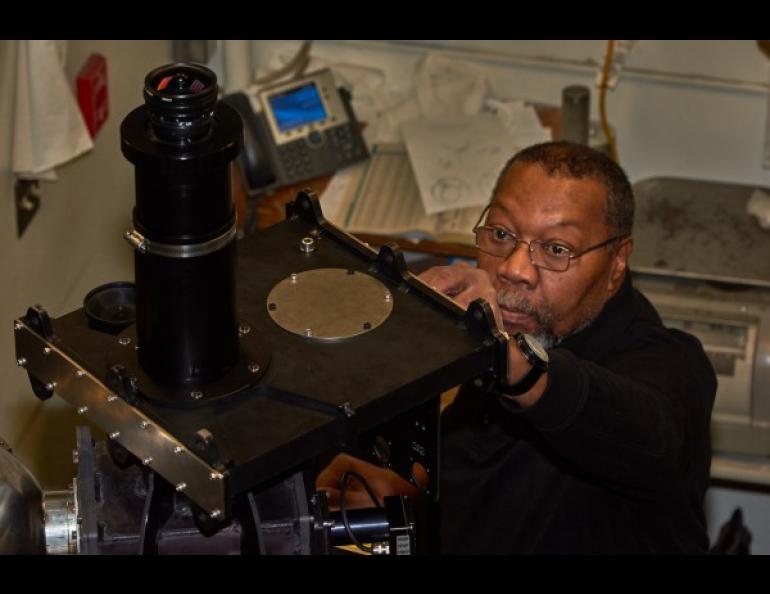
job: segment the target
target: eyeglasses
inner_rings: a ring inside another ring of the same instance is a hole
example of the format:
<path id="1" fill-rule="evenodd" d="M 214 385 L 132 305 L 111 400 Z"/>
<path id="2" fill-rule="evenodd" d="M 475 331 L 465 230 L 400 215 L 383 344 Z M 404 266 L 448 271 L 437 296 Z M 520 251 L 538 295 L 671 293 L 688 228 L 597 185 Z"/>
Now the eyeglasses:
<path id="1" fill-rule="evenodd" d="M 580 252 L 576 252 L 558 243 L 535 240 L 527 241 L 516 237 L 513 233 L 502 227 L 483 225 L 477 225 L 473 230 L 476 237 L 476 245 L 479 250 L 494 257 L 507 258 L 513 253 L 520 242 L 527 245 L 531 264 L 536 267 L 558 272 L 563 272 L 567 270 L 572 260 L 619 240 L 625 239 L 629 235 L 618 235 L 585 249 Z"/>

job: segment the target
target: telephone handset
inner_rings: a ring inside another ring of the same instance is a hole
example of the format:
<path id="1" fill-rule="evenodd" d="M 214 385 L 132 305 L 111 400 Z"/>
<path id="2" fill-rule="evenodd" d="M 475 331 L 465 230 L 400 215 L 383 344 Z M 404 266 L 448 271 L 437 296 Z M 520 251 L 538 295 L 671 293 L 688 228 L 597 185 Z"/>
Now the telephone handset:
<path id="1" fill-rule="evenodd" d="M 330 70 L 326 69 L 260 90 L 257 96 L 262 111 L 254 113 L 250 98 L 241 92 L 225 96 L 223 100 L 238 111 L 244 122 L 244 149 L 240 157 L 240 163 L 250 194 L 299 182 L 332 173 L 338 169 L 367 158 L 369 155 L 350 103 L 350 94 L 344 89 L 337 89 Z"/>

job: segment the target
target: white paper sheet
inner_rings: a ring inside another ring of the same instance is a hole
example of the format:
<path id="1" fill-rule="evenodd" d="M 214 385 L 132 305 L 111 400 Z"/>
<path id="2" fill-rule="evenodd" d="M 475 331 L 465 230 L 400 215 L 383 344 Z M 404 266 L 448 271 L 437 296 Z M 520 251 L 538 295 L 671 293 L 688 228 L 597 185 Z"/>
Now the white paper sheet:
<path id="1" fill-rule="evenodd" d="M 453 209 L 485 205 L 490 199 L 498 176 L 505 163 L 519 150 L 529 145 L 548 140 L 550 136 L 546 128 L 538 132 L 530 128 L 523 134 L 517 134 L 507 128 L 502 120 L 494 115 L 482 114 L 461 125 L 445 126 L 430 123 L 422 119 L 410 122 L 402 126 L 402 131 L 420 191 L 421 198 L 426 214 L 433 214 Z"/>

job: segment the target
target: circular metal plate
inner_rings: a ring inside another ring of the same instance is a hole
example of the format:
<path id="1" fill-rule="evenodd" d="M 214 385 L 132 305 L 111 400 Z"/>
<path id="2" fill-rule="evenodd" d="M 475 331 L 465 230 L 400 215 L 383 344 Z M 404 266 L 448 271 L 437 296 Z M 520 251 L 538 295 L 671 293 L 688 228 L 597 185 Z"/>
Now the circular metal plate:
<path id="1" fill-rule="evenodd" d="M 276 285 L 268 295 L 267 306 L 269 315 L 281 328 L 298 335 L 322 341 L 336 341 L 361 335 L 371 331 L 381 324 L 390 316 L 393 306 L 393 298 L 388 288 L 378 280 L 367 274 L 351 270 L 332 268 L 324 268 L 293 274 Z"/>

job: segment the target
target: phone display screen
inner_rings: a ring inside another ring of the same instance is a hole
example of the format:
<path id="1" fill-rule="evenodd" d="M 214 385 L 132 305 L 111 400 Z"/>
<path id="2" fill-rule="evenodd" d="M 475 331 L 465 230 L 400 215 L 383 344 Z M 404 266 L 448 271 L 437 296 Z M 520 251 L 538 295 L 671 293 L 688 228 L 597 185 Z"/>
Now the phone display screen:
<path id="1" fill-rule="evenodd" d="M 327 114 L 316 86 L 313 82 L 304 85 L 269 97 L 268 101 L 276 122 L 281 132 L 284 132 L 295 127 L 325 119 Z"/>

